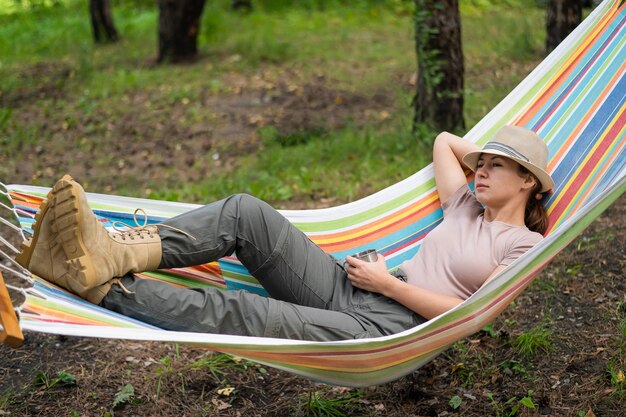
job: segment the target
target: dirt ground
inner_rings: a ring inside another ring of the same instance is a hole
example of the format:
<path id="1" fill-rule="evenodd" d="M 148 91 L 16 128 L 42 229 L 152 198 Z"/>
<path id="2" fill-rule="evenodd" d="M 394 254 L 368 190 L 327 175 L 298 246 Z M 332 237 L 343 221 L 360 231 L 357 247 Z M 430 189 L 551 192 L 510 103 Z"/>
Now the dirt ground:
<path id="1" fill-rule="evenodd" d="M 234 73 L 226 75 L 217 93 L 209 82 L 188 93 L 172 92 L 167 84 L 125 95 L 122 105 L 92 104 L 88 96 L 78 96 L 71 88 L 73 73 L 72 67 L 61 63 L 36 64 L 19 75 L 25 84 L 22 88 L 5 91 L 0 87 L 0 107 L 13 108 L 7 129 L 10 135 L 33 135 L 31 140 L 8 140 L 20 144 L 5 146 L 0 156 L 0 176 L 6 183 L 50 185 L 66 172 L 84 182 L 89 191 L 111 193 L 121 186 L 146 191 L 154 184 L 173 186 L 211 177 L 212 173 L 247 168 L 238 166 L 237 157 L 256 152 L 264 146 L 258 132 L 260 128 L 271 126 L 281 138 L 295 137 L 303 132 L 324 133 L 345 127 L 348 123 L 356 128 L 372 118 L 383 120 L 392 104 L 388 93 L 361 94 L 338 89 L 322 75 L 306 80 L 299 71 L 289 69 L 276 72 L 262 71 L 247 77 Z M 412 89 L 407 79 L 397 79 L 398 83 Z M 28 126 L 28 131 L 15 130 L 13 126 Z"/>
<path id="2" fill-rule="evenodd" d="M 425 367 L 395 382 L 360 390 L 328 386 L 248 362 L 223 358 L 201 349 L 167 344 L 81 338 L 71 338 L 28 333 L 23 348 L 13 350 L 4 346 L 0 348 L 0 415 L 23 416 L 104 416 L 108 412 L 117 416 L 191 416 L 206 415 L 249 416 L 315 415 L 315 398 L 349 399 L 339 410 L 346 415 L 407 416 L 497 416 L 520 415 L 579 416 L 626 416 L 626 386 L 618 374 L 626 369 L 626 260 L 624 256 L 626 241 L 626 199 L 624 195 L 548 266 L 535 283 L 486 330 L 456 344 Z M 523 356 L 514 346 L 516 337 L 538 327 L 547 330 L 551 344 L 530 357 Z M 134 398 L 113 408 L 115 398 L 127 383 L 134 387 Z M 58 373 L 63 371 L 75 377 L 75 383 L 64 384 Z M 531 398 L 534 411 L 519 403 L 524 397 Z M 462 405 L 455 411 L 449 404 L 457 395 Z M 326 413 L 318 411 L 317 415 L 343 415 Z M 44 374 L 49 382 L 41 383 Z M 612 380 L 610 369 L 617 375 Z"/>

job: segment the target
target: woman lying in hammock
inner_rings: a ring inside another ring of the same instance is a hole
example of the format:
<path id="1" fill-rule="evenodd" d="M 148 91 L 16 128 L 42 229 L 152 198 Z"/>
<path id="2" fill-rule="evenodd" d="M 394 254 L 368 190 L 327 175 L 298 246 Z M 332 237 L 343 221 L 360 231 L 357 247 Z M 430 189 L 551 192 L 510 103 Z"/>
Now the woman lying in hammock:
<path id="1" fill-rule="evenodd" d="M 249 195 L 236 195 L 178 216 L 158 225 L 137 227 L 121 232 L 107 232 L 91 210 L 82 187 L 66 174 L 53 188 L 37 215 L 33 238 L 24 244 L 17 261 L 39 276 L 106 308 L 165 329 L 171 330 L 326 341 L 389 335 L 411 328 L 456 306 L 540 240 L 547 227 L 547 217 L 540 200 L 554 185 L 545 171 L 548 151 L 542 140 L 532 132 L 521 127 L 505 126 L 480 150 L 477 146 L 449 133 L 441 133 L 435 141 L 433 153 L 436 183 L 445 218 L 424 240 L 418 253 L 392 274 L 388 272 L 383 255 L 371 264 L 348 256 L 346 266 L 327 254 L 269 205 Z M 243 291 L 223 291 L 212 288 L 191 289 L 175 287 L 162 282 L 134 277 L 132 272 L 199 265 L 234 253 L 271 296 L 265 297 Z M 467 186 L 464 166 L 475 171 L 475 195 Z"/>

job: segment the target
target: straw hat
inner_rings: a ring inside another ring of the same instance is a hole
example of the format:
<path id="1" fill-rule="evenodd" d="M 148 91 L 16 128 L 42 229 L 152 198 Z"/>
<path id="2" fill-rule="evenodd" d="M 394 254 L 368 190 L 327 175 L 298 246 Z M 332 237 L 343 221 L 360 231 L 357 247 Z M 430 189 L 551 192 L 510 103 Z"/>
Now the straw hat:
<path id="1" fill-rule="evenodd" d="M 483 148 L 479 151 L 470 152 L 463 156 L 463 162 L 471 169 L 475 171 L 480 155 L 485 153 L 504 156 L 515 161 L 526 168 L 538 178 L 542 186 L 541 193 L 551 190 L 555 185 L 550 175 L 546 172 L 548 155 L 548 150 L 546 145 L 540 137 L 534 132 L 523 127 L 506 125 L 496 132 L 493 138 L 483 146 Z"/>

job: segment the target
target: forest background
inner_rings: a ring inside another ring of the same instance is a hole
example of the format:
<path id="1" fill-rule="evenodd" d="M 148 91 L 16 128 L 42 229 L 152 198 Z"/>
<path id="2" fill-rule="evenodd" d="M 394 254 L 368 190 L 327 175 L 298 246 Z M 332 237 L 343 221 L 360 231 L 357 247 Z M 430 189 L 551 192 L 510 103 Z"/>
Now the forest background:
<path id="1" fill-rule="evenodd" d="M 75 0 L 39 1 L 0 0 L 0 178 L 7 183 L 24 183 L 49 186 L 66 172 L 83 182 L 87 191 L 200 203 L 238 192 L 252 193 L 279 208 L 327 207 L 358 199 L 407 177 L 431 162 L 430 147 L 437 132 L 423 124 L 412 130 L 416 64 L 412 1 L 399 0 L 262 0 L 250 12 L 233 12 L 229 0 L 208 1 L 202 14 L 198 59 L 182 65 L 156 65 L 158 12 L 152 0 L 112 1 L 114 17 L 121 39 L 116 43 L 95 45 L 91 37 L 87 2 Z M 624 296 L 624 197 L 553 264 L 531 288 L 488 329 L 455 345 L 427 367 L 393 383 L 361 390 L 325 386 L 233 358 L 183 346 L 55 337 L 28 333 L 25 347 L 19 350 L 0 349 L 0 415 L 464 415 L 468 416 L 551 415 L 566 416 L 625 415 L 626 300 Z M 460 3 L 465 70 L 465 123 L 470 129 L 544 58 L 545 4 L 529 0 L 465 0 Z"/>

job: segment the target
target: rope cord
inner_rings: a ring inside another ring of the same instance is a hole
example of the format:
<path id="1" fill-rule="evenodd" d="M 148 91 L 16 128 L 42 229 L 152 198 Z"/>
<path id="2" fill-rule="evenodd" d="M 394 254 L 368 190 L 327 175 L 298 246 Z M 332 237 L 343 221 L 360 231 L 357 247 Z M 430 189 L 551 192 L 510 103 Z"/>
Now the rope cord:
<path id="1" fill-rule="evenodd" d="M 33 218 L 34 214 L 15 207 L 11 204 L 12 199 L 26 201 L 23 197 L 10 195 L 6 186 L 3 182 L 0 182 L 0 195 L 5 197 L 8 201 L 8 205 L 5 201 L 0 201 L 0 210 L 4 209 L 0 218 L 0 224 L 6 226 L 8 231 L 15 234 L 15 239 L 7 239 L 7 237 L 0 235 L 0 243 L 2 246 L 0 249 L 0 269 L 19 279 L 18 285 L 9 283 L 5 281 L 6 288 L 15 295 L 16 293 L 25 299 L 27 298 L 28 289 L 34 285 L 34 280 L 32 274 L 26 269 L 16 262 L 14 258 L 20 251 L 8 240 L 15 240 L 24 241 L 28 239 L 20 226 L 19 218 L 20 214 Z M 12 306 L 19 322 L 22 306 Z M 4 326 L 0 325 L 0 331 L 4 331 Z M 5 218 L 7 215 L 9 219 Z M 23 283 L 23 286 L 19 285 Z"/>
<path id="2" fill-rule="evenodd" d="M 11 212 L 17 221 L 17 224 L 20 224 L 18 211 L 31 217 L 34 217 L 34 215 L 23 210 L 19 209 L 19 210 L 12 206 L 11 207 L 4 203 L 5 202 L 0 201 L 0 206 Z M 2 219 L 2 223 L 8 226 L 13 230 L 18 232 L 23 240 L 27 239 L 22 229 L 9 221 L 0 216 L 0 219 Z M 6 197 L 11 202 L 11 197 L 6 186 L 3 182 L 0 182 L 0 194 Z"/>

